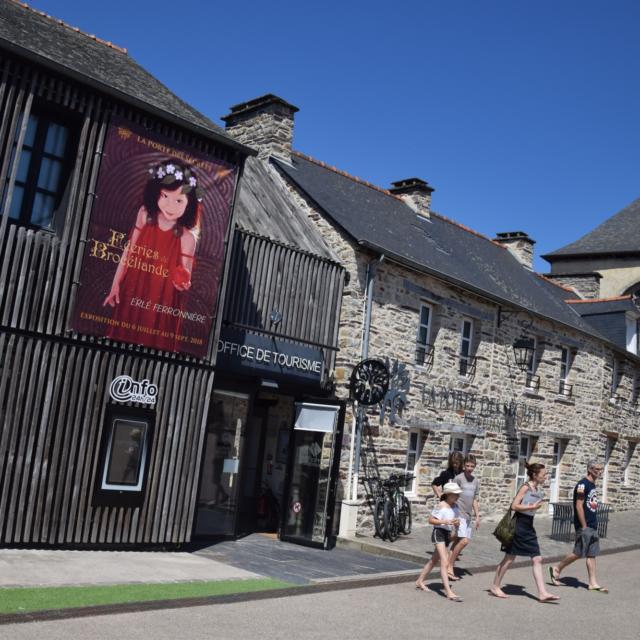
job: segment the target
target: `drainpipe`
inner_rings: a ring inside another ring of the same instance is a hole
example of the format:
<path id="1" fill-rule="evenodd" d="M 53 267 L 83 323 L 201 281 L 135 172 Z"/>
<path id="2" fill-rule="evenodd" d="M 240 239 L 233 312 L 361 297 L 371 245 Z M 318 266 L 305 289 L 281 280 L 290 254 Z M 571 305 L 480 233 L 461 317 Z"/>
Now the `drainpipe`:
<path id="1" fill-rule="evenodd" d="M 361 359 L 364 360 L 368 358 L 373 294 L 375 278 L 377 268 L 384 260 L 384 253 L 377 258 L 372 260 L 368 263 L 366 277 L 366 292 L 362 340 Z M 361 407 L 356 407 L 355 429 L 352 430 L 352 445 L 351 450 L 354 456 L 353 469 L 353 477 L 350 476 L 351 484 L 351 500 L 357 500 L 361 451 L 362 429 L 365 410 Z"/>

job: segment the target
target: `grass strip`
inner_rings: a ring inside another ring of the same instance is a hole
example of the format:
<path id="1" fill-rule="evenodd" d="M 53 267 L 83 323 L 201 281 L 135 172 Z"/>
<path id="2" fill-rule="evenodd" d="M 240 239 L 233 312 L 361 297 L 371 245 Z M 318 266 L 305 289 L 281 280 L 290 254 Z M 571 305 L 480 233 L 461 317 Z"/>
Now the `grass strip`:
<path id="1" fill-rule="evenodd" d="M 40 587 L 0 588 L 0 613 L 5 614 L 112 604 L 235 594 L 283 588 L 295 586 L 287 582 L 266 578 L 254 579 L 161 583 L 127 584 L 96 586 Z"/>

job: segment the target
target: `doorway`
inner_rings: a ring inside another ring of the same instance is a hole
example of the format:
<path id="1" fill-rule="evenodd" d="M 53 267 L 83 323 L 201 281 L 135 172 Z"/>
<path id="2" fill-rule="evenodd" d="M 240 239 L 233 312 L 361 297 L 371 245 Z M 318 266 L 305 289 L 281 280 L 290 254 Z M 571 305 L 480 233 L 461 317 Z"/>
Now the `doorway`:
<path id="1" fill-rule="evenodd" d="M 566 449 L 567 442 L 565 439 L 555 438 L 553 445 L 553 451 L 552 462 L 550 472 L 550 490 L 549 513 L 553 515 L 553 503 L 559 502 L 560 492 L 560 486 L 561 464 L 562 458 Z"/>

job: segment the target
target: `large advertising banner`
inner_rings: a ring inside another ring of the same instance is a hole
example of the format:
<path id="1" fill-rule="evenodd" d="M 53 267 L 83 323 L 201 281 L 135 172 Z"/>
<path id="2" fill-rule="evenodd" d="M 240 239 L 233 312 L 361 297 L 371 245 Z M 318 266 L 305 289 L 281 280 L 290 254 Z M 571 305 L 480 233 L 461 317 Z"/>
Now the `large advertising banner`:
<path id="1" fill-rule="evenodd" d="M 107 133 L 92 213 L 72 325 L 75 331 L 158 349 L 185 353 L 200 357 L 206 356 L 224 261 L 224 247 L 238 167 L 174 143 L 121 118 L 113 118 Z"/>

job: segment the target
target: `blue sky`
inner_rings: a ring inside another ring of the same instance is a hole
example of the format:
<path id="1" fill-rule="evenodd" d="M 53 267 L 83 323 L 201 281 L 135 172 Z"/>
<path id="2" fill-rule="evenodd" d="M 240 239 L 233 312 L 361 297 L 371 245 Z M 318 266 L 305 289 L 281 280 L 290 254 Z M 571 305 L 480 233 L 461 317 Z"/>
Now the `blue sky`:
<path id="1" fill-rule="evenodd" d="M 536 256 L 570 243 L 639 196 L 638 159 L 640 152 L 640 5 L 638 1 L 463 0 L 407 2 L 352 1 L 312 3 L 277 1 L 210 2 L 192 0 L 143 2 L 116 0 L 98 3 L 75 0 L 34 0 L 32 6 L 129 49 L 128 53 L 180 96 L 218 123 L 230 105 L 273 92 L 298 106 L 294 145 L 297 149 L 383 187 L 400 178 L 419 176 L 435 187 L 433 209 L 488 235 L 507 230 L 526 230 L 536 241 Z M 537 258 L 537 270 L 548 271 L 547 263 Z"/>

